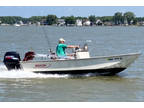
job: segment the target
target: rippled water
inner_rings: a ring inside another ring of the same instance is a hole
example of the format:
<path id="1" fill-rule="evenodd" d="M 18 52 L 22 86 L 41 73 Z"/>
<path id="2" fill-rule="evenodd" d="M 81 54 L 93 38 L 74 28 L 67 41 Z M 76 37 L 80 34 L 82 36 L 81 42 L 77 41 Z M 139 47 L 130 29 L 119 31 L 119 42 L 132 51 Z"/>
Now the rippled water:
<path id="1" fill-rule="evenodd" d="M 0 61 L 4 60 L 3 59 L 4 52 L 13 50 L 19 52 L 22 58 L 26 51 L 31 50 L 31 49 L 38 53 L 42 53 L 47 54 L 50 47 L 55 51 L 55 48 L 59 38 L 62 37 L 65 39 L 67 44 L 78 44 L 81 46 L 86 42 L 89 46 L 89 50 L 92 56 L 99 56 L 110 55 L 123 54 L 137 52 L 141 52 L 142 54 L 130 67 L 121 73 L 116 76 L 99 76 L 88 74 L 84 76 L 58 75 L 54 75 L 36 74 L 31 72 L 25 71 L 8 71 L 2 63 L 0 63 L 0 101 L 27 101 L 25 102 L 34 101 L 41 101 L 45 102 L 50 101 L 92 101 L 97 102 L 101 101 L 103 102 L 108 101 L 116 102 L 144 101 L 144 54 L 143 56 L 144 48 L 143 49 L 144 41 L 144 27 L 53 27 L 27 26 L 18 27 L 10 26 L 0 26 Z M 43 28 L 47 34 L 45 37 Z M 48 44 L 46 37 L 47 35 L 49 42 Z"/>

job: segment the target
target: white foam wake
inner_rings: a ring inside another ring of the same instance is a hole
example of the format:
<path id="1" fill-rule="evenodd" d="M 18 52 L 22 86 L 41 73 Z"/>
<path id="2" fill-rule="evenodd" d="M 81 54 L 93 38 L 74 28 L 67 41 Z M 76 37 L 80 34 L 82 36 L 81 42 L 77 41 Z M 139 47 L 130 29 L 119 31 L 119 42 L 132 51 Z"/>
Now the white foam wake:
<path id="1" fill-rule="evenodd" d="M 4 65 L 2 64 L 0 64 L 0 78 L 68 78 L 69 76 L 70 75 L 65 75 L 51 74 L 46 74 L 34 73 L 29 71 L 17 70 L 8 71 Z"/>
<path id="2" fill-rule="evenodd" d="M 35 73 L 30 71 L 18 70 L 14 70 L 8 71 L 4 64 L 0 63 L 0 78 L 76 78 L 85 77 L 98 76 L 95 74 L 90 73 L 83 75 L 71 75 L 67 74 L 63 75 L 57 74 L 49 74 Z"/>

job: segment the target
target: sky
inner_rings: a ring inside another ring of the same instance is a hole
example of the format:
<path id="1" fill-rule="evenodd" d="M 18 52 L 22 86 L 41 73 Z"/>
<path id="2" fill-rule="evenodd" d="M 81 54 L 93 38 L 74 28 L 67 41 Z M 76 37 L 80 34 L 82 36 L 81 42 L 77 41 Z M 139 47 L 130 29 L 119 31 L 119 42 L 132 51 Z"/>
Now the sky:
<path id="1" fill-rule="evenodd" d="M 57 17 L 66 16 L 72 16 L 70 15 L 78 16 L 87 17 L 91 15 L 100 16 L 113 16 L 115 12 L 120 12 L 124 13 L 130 11 L 135 13 L 136 17 L 144 17 L 144 11 L 143 13 L 144 7 L 144 6 L 0 6 L 0 16 L 19 16 L 23 17 L 28 18 L 32 16 L 47 16 L 49 14 L 53 14 L 57 16 Z"/>

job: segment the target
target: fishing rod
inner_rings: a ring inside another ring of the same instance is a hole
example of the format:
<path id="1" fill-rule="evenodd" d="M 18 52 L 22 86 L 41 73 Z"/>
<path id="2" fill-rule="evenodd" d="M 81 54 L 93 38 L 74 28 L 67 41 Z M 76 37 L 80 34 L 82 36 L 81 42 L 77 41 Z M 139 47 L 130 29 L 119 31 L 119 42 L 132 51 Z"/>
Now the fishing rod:
<path id="1" fill-rule="evenodd" d="M 47 42 L 47 45 L 49 46 L 49 50 L 51 54 L 52 53 L 51 46 L 49 39 L 45 30 L 43 26 L 42 25 L 42 29 Z"/>

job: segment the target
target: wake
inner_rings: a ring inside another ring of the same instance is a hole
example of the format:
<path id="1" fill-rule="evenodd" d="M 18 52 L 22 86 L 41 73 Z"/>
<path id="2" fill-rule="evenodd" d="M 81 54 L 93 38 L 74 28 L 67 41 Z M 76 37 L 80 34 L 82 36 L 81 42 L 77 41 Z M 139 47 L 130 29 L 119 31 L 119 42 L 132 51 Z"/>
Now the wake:
<path id="1" fill-rule="evenodd" d="M 68 78 L 69 76 L 70 75 L 65 75 L 51 74 L 47 74 L 35 73 L 28 71 L 18 70 L 14 70 L 8 71 L 4 64 L 0 64 L 0 78 Z"/>
<path id="2" fill-rule="evenodd" d="M 92 74 L 90 73 L 83 75 L 74 75 L 66 74 L 62 75 L 58 74 L 49 74 L 35 73 L 30 71 L 18 70 L 14 70 L 8 71 L 4 64 L 0 63 L 0 78 L 81 78 L 85 77 L 98 76 L 96 74 Z"/>

